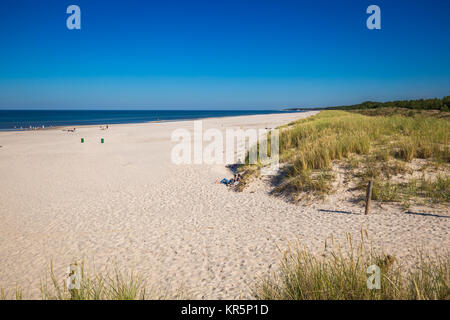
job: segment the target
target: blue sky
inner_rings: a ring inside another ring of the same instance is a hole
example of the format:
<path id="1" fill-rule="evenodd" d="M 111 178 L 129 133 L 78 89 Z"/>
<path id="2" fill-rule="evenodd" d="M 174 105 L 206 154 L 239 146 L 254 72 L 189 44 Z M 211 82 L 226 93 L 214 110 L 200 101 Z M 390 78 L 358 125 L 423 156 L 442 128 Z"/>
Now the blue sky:
<path id="1" fill-rule="evenodd" d="M 0 7 L 0 109 L 36 108 L 65 109 L 86 108 L 105 109 L 268 109 L 297 106 L 324 106 L 356 103 L 367 100 L 388 100 L 450 96 L 450 0 L 380 0 L 302 1 L 266 0 L 152 1 L 130 0 L 107 1 L 93 0 L 1 0 Z M 366 7 L 376 3 L 381 9 L 382 30 L 367 30 L 366 25 Z M 81 7 L 81 30 L 67 30 L 66 25 L 66 9 L 71 3 Z"/>

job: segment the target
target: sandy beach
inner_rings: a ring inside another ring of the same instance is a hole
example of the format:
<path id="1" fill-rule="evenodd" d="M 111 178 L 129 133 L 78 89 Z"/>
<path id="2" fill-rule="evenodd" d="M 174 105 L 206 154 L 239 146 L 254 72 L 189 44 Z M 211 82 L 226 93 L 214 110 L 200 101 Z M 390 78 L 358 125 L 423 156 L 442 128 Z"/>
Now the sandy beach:
<path id="1" fill-rule="evenodd" d="M 87 269 L 101 272 L 118 268 L 125 271 L 132 270 L 144 276 L 148 283 L 163 288 L 184 287 L 193 299 L 222 299 L 251 298 L 250 289 L 254 281 L 277 268 L 281 255 L 279 248 L 286 248 L 288 243 L 298 241 L 315 251 L 322 250 L 326 238 L 333 234 L 335 238 L 343 240 L 348 232 L 357 238 L 362 228 L 368 232 L 373 244 L 404 260 L 412 259 L 417 248 L 434 250 L 450 248 L 450 216 L 446 210 L 437 213 L 430 209 L 424 214 L 408 214 L 403 210 L 388 206 L 375 206 L 369 216 L 363 216 L 363 206 L 339 200 L 339 195 L 333 195 L 321 202 L 295 204 L 268 194 L 268 186 L 262 181 L 256 181 L 242 192 L 235 192 L 214 181 L 233 175 L 225 165 L 176 165 L 171 162 L 171 133 L 178 128 L 193 129 L 193 121 L 111 125 L 107 131 L 97 127 L 78 127 L 74 134 L 60 129 L 38 131 L 0 132 L 0 286 L 7 289 L 22 288 L 26 298 L 40 298 L 39 285 L 48 273 L 51 260 L 60 279 L 72 261 L 84 259 Z M 228 128 L 273 128 L 316 112 L 278 114 L 205 119 L 202 127 L 224 130 Z"/>

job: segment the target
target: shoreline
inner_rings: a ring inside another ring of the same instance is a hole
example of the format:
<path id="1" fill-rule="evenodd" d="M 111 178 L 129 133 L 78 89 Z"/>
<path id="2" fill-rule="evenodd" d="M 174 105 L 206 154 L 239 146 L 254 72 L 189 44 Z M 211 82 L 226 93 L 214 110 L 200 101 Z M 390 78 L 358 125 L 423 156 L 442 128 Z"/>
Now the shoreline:
<path id="1" fill-rule="evenodd" d="M 131 122 L 110 123 L 88 124 L 61 125 L 42 128 L 43 127 L 36 127 L 32 129 L 28 128 L 22 128 L 0 129 L 0 133 L 3 132 L 18 132 L 35 131 L 58 130 L 76 127 L 74 128 L 80 127 L 84 128 L 89 127 L 96 127 L 108 125 L 109 126 L 125 125 L 138 124 L 161 123 L 172 122 L 179 122 L 200 120 L 209 119 L 216 119 L 237 117 L 246 116 L 269 115 L 296 114 L 314 111 L 314 110 L 309 111 L 305 110 L 301 111 L 289 110 L 285 111 L 278 111 L 273 113 L 249 114 L 242 114 L 218 116 L 204 117 L 192 118 L 168 119 L 147 121 Z M 9 109 L 4 111 L 10 111 Z M 54 111 L 60 111 L 59 109 Z M 265 111 L 263 110 L 257 110 L 260 111 Z"/>

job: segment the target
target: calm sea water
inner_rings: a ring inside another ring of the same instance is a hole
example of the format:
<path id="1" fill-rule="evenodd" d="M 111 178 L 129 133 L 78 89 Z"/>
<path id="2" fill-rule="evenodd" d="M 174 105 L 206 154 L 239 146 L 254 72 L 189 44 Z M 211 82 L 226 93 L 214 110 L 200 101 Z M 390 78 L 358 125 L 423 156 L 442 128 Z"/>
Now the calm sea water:
<path id="1" fill-rule="evenodd" d="M 261 111 L 245 110 L 221 111 L 217 110 L 211 111 L 197 111 L 175 110 L 171 111 L 163 110 L 149 110 L 139 111 L 135 110 L 117 111 L 109 110 L 105 111 L 95 110 L 0 110 L 0 130 L 19 130 L 22 128 L 27 129 L 31 127 L 37 127 L 91 125 L 98 125 L 128 123 L 138 123 L 154 121 L 163 121 L 184 120 L 200 118 L 220 117 L 246 115 L 268 114 L 279 113 L 291 113 L 297 111 Z"/>

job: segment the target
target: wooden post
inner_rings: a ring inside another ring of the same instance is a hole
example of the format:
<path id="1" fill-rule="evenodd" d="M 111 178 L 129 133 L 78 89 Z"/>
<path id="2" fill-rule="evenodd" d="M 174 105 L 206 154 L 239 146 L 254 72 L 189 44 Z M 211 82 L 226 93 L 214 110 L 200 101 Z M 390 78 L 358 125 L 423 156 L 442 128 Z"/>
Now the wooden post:
<path id="1" fill-rule="evenodd" d="M 366 197 L 365 215 L 367 215 L 369 214 L 371 199 L 372 196 L 373 180 L 370 180 L 367 188 Z"/>

